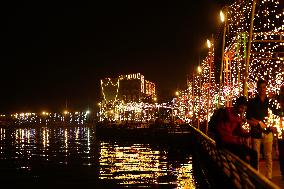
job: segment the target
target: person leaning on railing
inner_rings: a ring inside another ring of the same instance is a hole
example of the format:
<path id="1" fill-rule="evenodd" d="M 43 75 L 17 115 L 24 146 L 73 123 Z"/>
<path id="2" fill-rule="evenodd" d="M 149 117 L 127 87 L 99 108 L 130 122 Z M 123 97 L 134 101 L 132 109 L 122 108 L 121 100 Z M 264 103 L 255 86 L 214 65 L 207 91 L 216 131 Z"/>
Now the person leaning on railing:
<path id="1" fill-rule="evenodd" d="M 232 107 L 226 107 L 225 109 L 225 113 L 217 124 L 216 129 L 219 139 L 220 146 L 228 150 L 233 153 L 256 169 L 258 166 L 257 156 L 257 152 L 252 149 L 245 144 L 243 140 L 244 137 L 249 137 L 249 133 L 244 129 L 242 127 L 242 119 L 241 115 L 243 115 L 246 109 L 247 105 L 247 101 L 246 97 L 241 97 L 237 98 L 235 105 Z"/>

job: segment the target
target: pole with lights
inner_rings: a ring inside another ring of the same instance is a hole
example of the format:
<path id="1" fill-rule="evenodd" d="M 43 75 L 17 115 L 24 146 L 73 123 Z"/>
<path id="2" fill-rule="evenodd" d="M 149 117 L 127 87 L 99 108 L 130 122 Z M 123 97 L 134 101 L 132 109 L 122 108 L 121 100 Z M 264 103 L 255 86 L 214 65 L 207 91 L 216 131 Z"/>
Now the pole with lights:
<path id="1" fill-rule="evenodd" d="M 213 36 L 211 41 L 209 40 L 207 40 L 207 45 L 209 49 L 209 76 L 208 87 L 207 91 L 208 89 L 207 96 L 207 110 L 206 117 L 207 115 L 206 125 L 205 132 L 207 135 L 208 130 L 209 114 L 210 104 L 210 100 L 211 84 L 211 75 L 212 59 L 213 59 L 212 54 L 213 56 L 212 51 L 213 46 L 211 42 L 212 41 L 213 41 Z"/>
<path id="2" fill-rule="evenodd" d="M 192 107 L 193 117 L 192 115 L 194 121 L 196 119 L 195 110 L 195 102 L 194 87 L 194 80 L 195 82 L 194 77 L 195 75 L 193 70 L 192 88 Z"/>
<path id="3" fill-rule="evenodd" d="M 218 109 L 220 106 L 222 85 L 223 75 L 223 70 L 224 58 L 225 42 L 226 33 L 227 21 L 226 16 L 221 10 L 220 15 L 221 21 L 224 23 L 223 36 L 222 42 L 221 59 L 220 77 L 219 85 L 218 98 L 218 107 L 217 105 Z M 227 14 L 227 9 L 225 6 L 225 9 L 224 9 Z"/>
<path id="4" fill-rule="evenodd" d="M 201 76 L 202 70 L 201 66 L 198 66 L 197 70 L 199 74 L 199 103 L 198 118 L 198 123 L 197 128 L 200 129 L 200 119 L 201 105 Z"/>

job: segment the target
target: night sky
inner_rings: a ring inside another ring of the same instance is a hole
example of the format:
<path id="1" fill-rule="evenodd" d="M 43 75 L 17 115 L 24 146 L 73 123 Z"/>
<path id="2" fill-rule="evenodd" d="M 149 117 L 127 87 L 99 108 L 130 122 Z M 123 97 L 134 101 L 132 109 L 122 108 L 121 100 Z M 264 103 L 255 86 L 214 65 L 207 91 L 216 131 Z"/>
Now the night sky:
<path id="1" fill-rule="evenodd" d="M 101 96 L 100 85 L 100 79 L 107 77 L 115 77 L 122 74 L 139 73 L 143 74 L 146 79 L 156 83 L 159 101 L 163 101 L 174 95 L 174 91 L 185 88 L 187 75 L 191 75 L 193 70 L 197 67 L 199 58 L 206 55 L 206 39 L 212 35 L 220 25 L 219 16 L 219 11 L 222 5 L 222 1 L 205 0 L 155 1 L 141 1 L 128 0 L 124 1 L 94 1 L 88 4 L 62 4 L 26 3 L 18 6 L 10 5 L 1 6 L 1 33 L 0 42 L 2 47 L 0 52 L 1 68 L 0 76 L 1 80 L 0 113 L 28 111 L 34 112 L 41 111 L 62 111 L 65 107 L 67 98 L 67 104 L 70 109 L 82 110 L 95 107 Z"/>

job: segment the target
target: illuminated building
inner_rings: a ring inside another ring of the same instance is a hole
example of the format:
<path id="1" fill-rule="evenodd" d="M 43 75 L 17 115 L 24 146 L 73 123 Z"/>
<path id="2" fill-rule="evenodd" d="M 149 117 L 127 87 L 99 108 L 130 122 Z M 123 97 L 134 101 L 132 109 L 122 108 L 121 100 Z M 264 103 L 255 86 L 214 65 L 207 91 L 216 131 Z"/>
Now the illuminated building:
<path id="1" fill-rule="evenodd" d="M 135 74 L 121 75 L 117 78 L 106 78 L 101 80 L 101 87 L 105 103 L 113 102 L 117 100 L 119 101 L 123 101 L 127 103 L 130 102 L 149 102 L 153 101 L 156 97 L 156 88 L 154 83 L 144 79 L 144 76 L 139 73 Z"/>
<path id="2" fill-rule="evenodd" d="M 156 96 L 156 88 L 154 83 L 144 79 L 144 76 L 139 73 L 135 74 L 123 75 L 119 76 L 119 84 L 118 95 L 118 99 L 122 100 L 126 102 L 149 102 L 153 101 Z"/>
<path id="3" fill-rule="evenodd" d="M 143 121 L 147 120 L 154 119 L 153 112 L 155 112 L 154 104 L 157 98 L 156 93 L 156 87 L 154 83 L 145 79 L 144 76 L 139 73 L 134 74 L 122 75 L 116 78 L 106 78 L 101 80 L 101 85 L 103 100 L 99 103 L 100 109 L 99 115 L 100 121 L 107 119 L 107 120 L 118 121 L 128 120 L 135 121 Z"/>

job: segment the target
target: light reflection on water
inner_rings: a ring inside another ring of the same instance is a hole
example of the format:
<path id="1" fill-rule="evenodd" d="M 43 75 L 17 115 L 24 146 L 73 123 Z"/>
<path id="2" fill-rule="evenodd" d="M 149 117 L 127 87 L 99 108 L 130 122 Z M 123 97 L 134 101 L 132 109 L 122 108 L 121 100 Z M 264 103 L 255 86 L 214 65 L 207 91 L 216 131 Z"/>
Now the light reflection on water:
<path id="1" fill-rule="evenodd" d="M 119 184 L 126 185 L 135 185 L 141 186 L 146 185 L 150 186 L 155 185 L 170 184 L 178 188 L 195 188 L 195 183 L 192 174 L 192 161 L 191 156 L 187 157 L 184 163 L 179 164 L 175 161 L 169 161 L 168 156 L 168 152 L 164 150 L 153 150 L 150 144 L 132 144 L 125 146 L 123 146 L 116 144 L 101 142 L 100 161 L 100 174 L 99 178 L 104 179 L 113 179 L 117 180 Z"/>
<path id="2" fill-rule="evenodd" d="M 110 181 L 121 186 L 156 186 L 167 185 L 176 188 L 196 188 L 195 180 L 193 176 L 192 157 L 190 153 L 182 153 L 182 158 L 176 158 L 175 151 L 171 151 L 168 146 L 152 143 L 126 142 L 97 140 L 93 128 L 83 127 L 73 127 L 69 128 L 65 127 L 40 127 L 36 128 L 0 128 L 0 177 L 1 181 L 17 179 L 22 177 L 27 178 L 38 179 L 49 178 L 54 180 L 68 182 L 85 182 Z"/>

